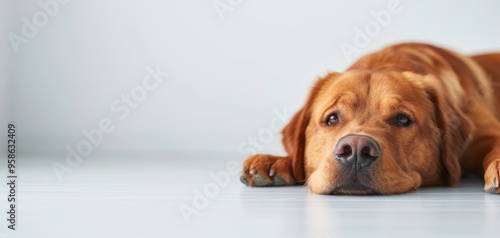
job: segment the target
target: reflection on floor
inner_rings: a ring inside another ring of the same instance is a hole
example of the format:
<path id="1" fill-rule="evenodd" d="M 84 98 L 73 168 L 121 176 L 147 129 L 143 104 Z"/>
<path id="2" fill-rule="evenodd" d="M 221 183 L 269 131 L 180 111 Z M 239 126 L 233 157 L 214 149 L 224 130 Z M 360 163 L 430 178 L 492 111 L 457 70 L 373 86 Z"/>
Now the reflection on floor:
<path id="1" fill-rule="evenodd" d="M 232 175 L 232 165 L 239 166 L 243 158 L 239 155 L 217 152 L 170 152 L 166 153 L 146 152 L 109 153 L 97 152 L 82 161 L 72 172 L 61 174 L 62 182 L 58 181 L 53 165 L 54 160 L 65 165 L 65 153 L 19 155 L 18 230 L 14 232 L 4 230 L 0 232 L 15 237 L 251 237 L 451 237 L 498 237 L 500 230 L 500 196 L 483 193 L 481 179 L 464 180 L 459 188 L 425 188 L 408 194 L 391 196 L 324 196 L 309 194 L 306 187 L 248 188 L 240 183 L 238 174 Z M 6 186 L 2 186 L 2 194 L 6 194 Z"/>

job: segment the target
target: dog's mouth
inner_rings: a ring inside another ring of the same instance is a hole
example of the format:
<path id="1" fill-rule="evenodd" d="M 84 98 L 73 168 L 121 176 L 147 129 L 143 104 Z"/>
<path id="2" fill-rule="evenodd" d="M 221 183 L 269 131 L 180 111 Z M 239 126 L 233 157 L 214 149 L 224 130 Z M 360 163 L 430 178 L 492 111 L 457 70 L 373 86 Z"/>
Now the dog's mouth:
<path id="1" fill-rule="evenodd" d="M 353 180 L 353 181 L 347 184 L 342 185 L 338 186 L 335 187 L 330 194 L 333 195 L 380 195 L 381 193 L 369 187 L 362 184 L 357 180 Z"/>

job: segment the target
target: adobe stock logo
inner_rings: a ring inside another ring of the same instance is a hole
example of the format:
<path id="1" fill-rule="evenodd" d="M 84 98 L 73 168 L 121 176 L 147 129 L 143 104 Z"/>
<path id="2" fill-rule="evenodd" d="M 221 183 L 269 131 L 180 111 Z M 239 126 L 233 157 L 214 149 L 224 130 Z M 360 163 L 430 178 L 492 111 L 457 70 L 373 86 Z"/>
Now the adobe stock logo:
<path id="1" fill-rule="evenodd" d="M 208 207 L 211 201 L 215 199 L 223 190 L 227 188 L 229 184 L 236 175 L 238 175 L 241 169 L 241 161 L 230 160 L 226 165 L 226 169 L 215 173 L 211 171 L 208 174 L 212 181 L 204 184 L 201 188 L 192 188 L 193 196 L 190 202 L 179 204 L 179 212 L 186 224 L 190 224 L 194 217 L 200 215 L 202 211 Z M 254 154 L 265 149 L 267 144 L 271 143 L 282 127 L 289 122 L 291 115 L 284 107 L 281 111 L 274 109 L 274 115 L 266 126 L 260 129 L 255 136 L 250 136 L 239 144 L 237 149 L 239 154 Z"/>
<path id="2" fill-rule="evenodd" d="M 224 190 L 228 185 L 231 181 L 231 177 L 236 176 L 240 170 L 239 164 L 235 161 L 229 161 L 226 165 L 226 170 L 220 171 L 216 173 L 210 171 L 209 174 L 210 177 L 213 182 L 209 182 L 205 184 L 201 190 L 197 188 L 192 189 L 194 195 L 190 203 L 181 203 L 178 208 L 180 213 L 186 224 L 190 224 L 192 219 L 193 215 L 200 215 L 201 211 L 208 207 L 211 201 L 217 197 L 223 189 Z"/>
<path id="3" fill-rule="evenodd" d="M 97 127 L 89 130 L 85 129 L 81 131 L 84 138 L 73 146 L 65 146 L 67 153 L 64 161 L 53 161 L 52 166 L 55 174 L 59 182 L 63 182 L 64 175 L 70 173 L 83 162 L 84 158 L 89 156 L 94 150 L 102 144 L 106 137 L 116 129 L 116 121 L 104 116 L 99 122 Z M 154 68 L 148 65 L 145 69 L 146 73 L 137 85 L 131 88 L 128 93 L 121 94 L 121 96 L 110 103 L 110 110 L 117 115 L 118 119 L 122 121 L 128 118 L 131 113 L 131 111 L 139 107 L 148 97 L 151 92 L 160 86 L 170 73 L 160 70 L 159 64 Z"/>
<path id="4" fill-rule="evenodd" d="M 260 151 L 263 151 L 266 147 L 267 144 L 271 143 L 274 139 L 276 134 L 278 134 L 283 127 L 290 121 L 292 114 L 287 111 L 285 106 L 281 111 L 274 109 L 274 115 L 269 122 L 268 127 L 261 128 L 258 132 L 256 136 L 248 136 L 246 141 L 243 141 L 239 144 L 237 149 L 239 154 L 243 155 L 247 155 L 256 154 Z"/>
<path id="5" fill-rule="evenodd" d="M 363 29 L 357 27 L 354 29 L 355 33 L 353 40 L 353 45 L 345 42 L 340 43 L 340 49 L 343 54 L 345 59 L 349 62 L 353 60 L 355 56 L 360 56 L 361 50 L 365 48 L 370 44 L 372 39 L 376 37 L 380 34 L 382 29 L 388 26 L 391 22 L 393 18 L 393 15 L 399 15 L 403 10 L 400 1 L 396 0 L 390 0 L 387 4 L 387 9 L 383 9 L 379 11 L 371 11 L 370 15 L 375 19 L 366 23 Z"/>
<path id="6" fill-rule="evenodd" d="M 33 16 L 29 19 L 25 17 L 22 17 L 21 20 L 23 24 L 21 28 L 21 34 L 17 34 L 13 32 L 8 32 L 7 37 L 11 45 L 12 49 L 17 53 L 19 52 L 19 48 L 21 45 L 25 45 L 29 43 L 29 40 L 34 38 L 38 33 L 40 29 L 45 27 L 49 22 L 50 18 L 54 18 L 59 12 L 61 5 L 65 5 L 71 0 L 41 0 L 37 2 L 41 9 L 33 14 Z"/>
<path id="7" fill-rule="evenodd" d="M 219 17 L 219 18 L 221 21 L 225 20 L 225 15 L 229 13 L 229 12 L 233 12 L 236 8 L 242 4 L 243 0 L 216 0 L 212 3 L 214 8 L 214 9 Z"/>

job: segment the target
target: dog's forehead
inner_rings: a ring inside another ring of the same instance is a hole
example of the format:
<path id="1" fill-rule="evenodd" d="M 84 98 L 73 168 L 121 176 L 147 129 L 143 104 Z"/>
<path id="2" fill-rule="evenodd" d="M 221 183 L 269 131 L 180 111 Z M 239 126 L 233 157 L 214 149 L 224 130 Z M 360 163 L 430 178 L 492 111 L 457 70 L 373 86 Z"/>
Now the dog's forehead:
<path id="1" fill-rule="evenodd" d="M 357 100 L 374 100 L 391 99 L 408 101 L 421 100 L 420 88 L 405 78 L 403 74 L 398 72 L 368 72 L 363 71 L 359 72 L 355 71 L 356 72 L 347 72 L 329 80 L 317 96 L 321 98 L 334 98 L 339 96 L 345 96 L 353 98 Z"/>

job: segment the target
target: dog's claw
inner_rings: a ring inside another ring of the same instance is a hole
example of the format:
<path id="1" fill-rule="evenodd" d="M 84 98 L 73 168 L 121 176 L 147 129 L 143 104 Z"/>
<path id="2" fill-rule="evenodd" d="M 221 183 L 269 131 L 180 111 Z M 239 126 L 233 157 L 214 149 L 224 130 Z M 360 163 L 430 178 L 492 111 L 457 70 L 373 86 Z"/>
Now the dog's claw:
<path id="1" fill-rule="evenodd" d="M 269 183 L 267 179 L 261 175 L 259 174 L 257 174 L 253 176 L 253 181 L 256 187 L 257 186 L 265 186 L 269 185 Z"/>
<path id="2" fill-rule="evenodd" d="M 495 194 L 500 194 L 499 183 L 498 178 L 494 178 L 491 184 L 487 185 L 485 185 L 484 191 L 488 193 Z"/>
<path id="3" fill-rule="evenodd" d="M 240 181 L 247 186 L 249 186 L 248 180 L 247 179 L 245 175 L 241 175 L 243 176 L 240 176 Z"/>
<path id="4" fill-rule="evenodd" d="M 489 165 L 485 172 L 484 178 L 485 182 L 484 191 L 488 193 L 495 194 L 500 194 L 499 177 L 500 179 L 500 160 L 496 160 L 489 164 Z"/>
<path id="5" fill-rule="evenodd" d="M 495 186 L 490 186 L 489 188 L 485 189 L 485 192 L 493 194 L 497 194 L 497 188 L 493 187 Z"/>
<path id="6" fill-rule="evenodd" d="M 276 176 L 272 177 L 272 183 L 269 183 L 269 182 L 264 176 L 257 174 L 253 176 L 254 187 L 255 186 L 259 187 L 262 186 L 282 186 L 286 185 L 286 180 L 279 176 Z M 250 186 L 250 184 L 246 176 L 245 175 L 241 175 L 240 177 L 240 181 L 247 186 Z"/>
<path id="7" fill-rule="evenodd" d="M 286 181 L 282 178 L 279 176 L 274 176 L 273 179 L 273 185 L 276 186 L 282 186 L 286 184 Z"/>

